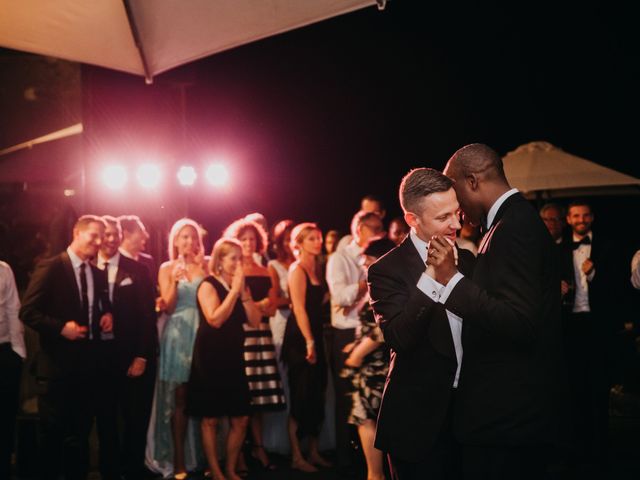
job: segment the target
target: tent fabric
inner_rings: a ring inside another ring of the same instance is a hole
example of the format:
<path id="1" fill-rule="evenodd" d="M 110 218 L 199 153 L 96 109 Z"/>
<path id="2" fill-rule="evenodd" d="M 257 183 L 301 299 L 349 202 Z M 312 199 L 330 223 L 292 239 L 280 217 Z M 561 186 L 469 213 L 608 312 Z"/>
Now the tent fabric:
<path id="1" fill-rule="evenodd" d="M 96 65 L 144 76 L 148 78 L 185 63 L 253 41 L 376 4 L 376 0 L 186 0 L 19 0 L 0 0 L 0 46 Z"/>
<path id="2" fill-rule="evenodd" d="M 547 142 L 539 141 L 525 144 L 510 152 L 503 159 L 505 173 L 511 185 L 530 197 L 534 196 L 553 197 L 570 197 L 582 195 L 640 194 L 640 179 L 636 178 L 568 153 Z"/>

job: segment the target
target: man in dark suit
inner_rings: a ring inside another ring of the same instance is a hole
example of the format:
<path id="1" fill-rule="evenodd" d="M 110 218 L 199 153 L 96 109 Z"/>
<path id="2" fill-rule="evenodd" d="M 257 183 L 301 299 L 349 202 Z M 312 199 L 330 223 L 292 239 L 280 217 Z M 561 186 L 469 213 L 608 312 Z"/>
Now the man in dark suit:
<path id="1" fill-rule="evenodd" d="M 24 297 L 20 315 L 21 320 L 39 333 L 41 349 L 38 353 L 36 380 L 40 389 L 38 401 L 42 437 L 40 469 L 42 478 L 57 478 L 61 462 L 65 479 L 85 479 L 88 471 L 88 439 L 94 415 L 98 414 L 105 391 L 102 381 L 109 358 L 104 357 L 112 335 L 112 318 L 109 309 L 106 278 L 103 273 L 88 262 L 97 255 L 104 231 L 102 218 L 86 215 L 79 218 L 73 229 L 73 239 L 66 251 L 41 263 L 34 272 Z"/>
<path id="2" fill-rule="evenodd" d="M 455 266 L 453 252 L 447 241 L 439 238 L 432 240 L 428 260 L 435 270 L 437 281 L 453 288 L 444 306 L 464 319 L 462 340 L 464 357 L 454 414 L 454 431 L 463 448 L 463 467 L 465 478 L 478 479 L 510 478 L 538 479 L 544 476 L 549 445 L 565 437 L 560 412 L 566 397 L 561 345 L 559 276 L 553 242 L 539 215 L 519 192 L 508 185 L 500 156 L 485 144 L 471 144 L 457 151 L 448 162 L 445 173 L 455 181 L 454 187 L 466 219 L 483 226 L 486 232 L 480 244 L 475 268 L 472 277 L 460 275 Z"/>
<path id="3" fill-rule="evenodd" d="M 120 254 L 119 250 L 122 234 L 118 220 L 110 216 L 103 216 L 106 226 L 104 238 L 97 260 L 98 268 L 107 272 L 107 276 L 114 323 L 113 329 L 115 338 L 115 383 L 112 390 L 117 393 L 116 403 L 123 420 L 122 445 L 122 467 L 126 478 L 137 479 L 144 477 L 144 454 L 146 442 L 146 434 L 150 415 L 156 368 L 157 338 L 153 292 L 149 273 L 145 266 Z M 117 418 L 113 414 L 113 418 L 105 417 L 98 423 L 117 425 Z"/>
<path id="4" fill-rule="evenodd" d="M 118 218 L 121 226 L 122 234 L 122 241 L 119 250 L 125 256 L 141 263 L 146 266 L 149 271 L 154 287 L 157 281 L 158 273 L 158 268 L 154 258 L 150 255 L 144 252 L 149 235 L 144 225 L 138 216 L 134 215 L 123 215 Z"/>
<path id="5" fill-rule="evenodd" d="M 633 309 L 631 296 L 633 292 L 628 281 L 628 266 L 625 245 L 618 238 L 612 239 L 602 235 L 594 235 L 592 228 L 594 216 L 591 206 L 586 201 L 574 201 L 569 205 L 566 218 L 572 232 L 562 244 L 562 278 L 564 341 L 571 390 L 572 414 L 577 441 L 577 464 L 593 464 L 602 468 L 606 467 L 607 452 L 609 391 L 617 358 L 621 345 L 615 345 L 616 333 L 624 330 L 624 323 L 631 321 Z"/>
<path id="6" fill-rule="evenodd" d="M 434 479 L 455 478 L 455 455 L 457 449 L 451 432 L 451 411 L 462 355 L 460 339 L 462 320 L 445 309 L 441 302 L 448 295 L 442 285 L 438 285 L 426 271 L 427 247 L 432 236 L 439 235 L 454 243 L 459 227 L 459 207 L 451 180 L 436 170 L 421 168 L 410 171 L 403 179 L 400 188 L 400 198 L 405 218 L 412 231 L 401 244 L 371 266 L 367 272 L 372 306 L 377 320 L 383 330 L 385 342 L 391 347 L 391 363 L 378 419 L 375 446 L 390 456 L 392 470 L 400 480 L 429 478 Z M 459 265 L 464 272 L 473 261 L 471 252 L 460 249 Z"/>

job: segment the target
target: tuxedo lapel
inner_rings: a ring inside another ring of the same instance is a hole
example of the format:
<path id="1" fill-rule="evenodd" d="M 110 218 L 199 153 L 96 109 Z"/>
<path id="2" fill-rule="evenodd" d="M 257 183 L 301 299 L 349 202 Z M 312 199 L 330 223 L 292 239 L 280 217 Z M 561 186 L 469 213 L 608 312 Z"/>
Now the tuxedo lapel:
<path id="1" fill-rule="evenodd" d="M 403 253 L 409 273 L 413 282 L 417 283 L 422 273 L 425 271 L 426 267 L 422 260 L 422 259 L 415 247 L 409 236 L 408 235 L 399 247 Z"/>
<path id="2" fill-rule="evenodd" d="M 123 264 L 127 262 L 123 261 L 125 257 L 121 254 L 118 262 L 118 266 L 116 274 L 115 282 L 113 290 L 113 303 L 115 304 L 118 298 L 120 288 L 119 287 L 122 281 L 126 278 L 127 274 L 126 269 L 126 264 L 123 269 Z"/>
<path id="3" fill-rule="evenodd" d="M 61 255 L 61 260 L 67 281 L 71 287 L 71 290 L 73 293 L 71 301 L 73 302 L 75 310 L 80 311 L 81 307 L 80 293 L 77 282 L 74 270 L 69 256 L 65 251 Z"/>
<path id="4" fill-rule="evenodd" d="M 457 362 L 453 338 L 447 315 L 443 305 L 440 313 L 443 315 L 442 321 L 436 321 L 430 320 L 428 329 L 430 341 L 436 351 L 442 355 L 451 359 Z M 409 236 L 407 236 L 403 243 L 398 248 L 402 249 L 405 260 L 405 266 L 408 272 L 410 284 L 415 286 L 419 280 L 426 267 Z"/>

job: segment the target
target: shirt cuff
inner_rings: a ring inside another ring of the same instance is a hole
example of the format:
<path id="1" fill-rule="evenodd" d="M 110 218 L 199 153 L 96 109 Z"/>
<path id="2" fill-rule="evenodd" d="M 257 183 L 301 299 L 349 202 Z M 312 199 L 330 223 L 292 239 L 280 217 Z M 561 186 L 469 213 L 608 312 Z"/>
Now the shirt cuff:
<path id="1" fill-rule="evenodd" d="M 438 302 L 439 299 L 444 286 L 431 277 L 427 274 L 423 272 L 417 284 L 417 288 L 430 298 L 435 302 Z"/>
<path id="2" fill-rule="evenodd" d="M 595 276 L 596 270 L 595 272 L 595 268 L 594 268 L 591 273 L 587 276 L 587 280 L 590 282 L 592 281 Z"/>
<path id="3" fill-rule="evenodd" d="M 452 291 L 460 280 L 464 277 L 460 272 L 457 272 L 450 280 L 446 286 L 444 287 L 439 300 L 440 303 L 444 304 L 447 300 Z"/>

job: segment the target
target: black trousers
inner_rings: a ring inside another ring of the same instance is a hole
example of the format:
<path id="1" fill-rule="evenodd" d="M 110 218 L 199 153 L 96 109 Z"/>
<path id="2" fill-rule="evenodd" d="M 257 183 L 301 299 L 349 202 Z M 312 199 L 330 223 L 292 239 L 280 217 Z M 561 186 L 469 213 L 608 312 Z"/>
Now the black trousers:
<path id="1" fill-rule="evenodd" d="M 461 480 L 460 457 L 460 447 L 453 436 L 452 425 L 452 405 L 449 406 L 443 426 L 434 446 L 429 452 L 425 452 L 420 461 L 407 461 L 389 454 L 389 467 L 393 480 Z"/>
<path id="2" fill-rule="evenodd" d="M 462 467 L 464 480 L 544 480 L 546 476 L 546 468 L 550 451 L 547 447 L 538 446 L 516 447 L 492 447 L 462 446 Z"/>
<path id="3" fill-rule="evenodd" d="M 572 313 L 565 321 L 564 341 L 569 383 L 573 427 L 576 440 L 577 458 L 578 463 L 588 463 L 605 464 L 608 456 L 608 440 L 609 374 L 609 359 L 608 350 L 611 337 L 607 332 L 602 319 L 590 313 Z"/>
<path id="4" fill-rule="evenodd" d="M 335 393 L 335 424 L 336 446 L 336 459 L 337 467 L 341 468 L 349 466 L 352 462 L 351 453 L 351 427 L 347 422 L 352 406 L 352 399 L 350 395 L 352 389 L 351 380 L 340 377 L 340 372 L 344 367 L 344 363 L 348 355 L 342 351 L 345 346 L 355 340 L 355 329 L 338 329 L 332 327 L 330 334 L 332 337 L 330 344 L 329 361 Z"/>
<path id="5" fill-rule="evenodd" d="M 109 353 L 109 347 L 96 342 L 84 360 L 83 365 L 72 372 L 61 372 L 53 378 L 43 378 L 37 379 L 40 390 L 38 401 L 40 420 L 40 479 L 57 479 L 61 472 L 66 480 L 86 480 L 89 468 L 89 436 L 95 417 L 100 448 L 100 469 L 101 477 L 106 480 L 118 477 L 119 466 L 118 453 L 117 422 L 113 419 L 117 418 L 116 385 L 112 358 Z"/>
<path id="6" fill-rule="evenodd" d="M 12 350 L 10 343 L 5 343 L 0 345 L 0 478 L 10 478 L 11 462 L 11 456 L 14 446 L 16 417 L 19 405 L 19 392 L 22 363 L 22 358 Z"/>
<path id="7" fill-rule="evenodd" d="M 149 359 L 146 364 L 144 374 L 139 377 L 131 378 L 125 375 L 120 378 L 118 404 L 122 427 L 121 436 L 121 458 L 122 472 L 127 479 L 138 479 L 143 477 L 147 431 L 150 419 L 156 374 L 157 364 L 155 359 Z"/>

